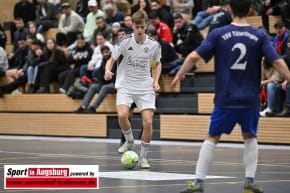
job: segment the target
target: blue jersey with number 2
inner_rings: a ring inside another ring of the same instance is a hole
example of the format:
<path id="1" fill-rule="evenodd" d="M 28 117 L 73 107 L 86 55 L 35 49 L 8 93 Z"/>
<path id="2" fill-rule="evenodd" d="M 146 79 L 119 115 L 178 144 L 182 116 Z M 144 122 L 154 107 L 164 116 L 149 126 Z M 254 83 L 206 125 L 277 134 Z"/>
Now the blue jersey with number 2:
<path id="1" fill-rule="evenodd" d="M 261 62 L 263 55 L 271 63 L 280 58 L 274 49 L 267 34 L 266 34 L 264 30 L 254 28 L 248 25 L 241 25 L 232 24 L 216 29 L 207 35 L 208 36 L 196 50 L 199 55 L 207 62 L 214 56 L 215 64 L 215 97 L 214 102 L 216 107 L 225 108 L 252 108 L 259 107 L 259 97 L 261 77 Z"/>

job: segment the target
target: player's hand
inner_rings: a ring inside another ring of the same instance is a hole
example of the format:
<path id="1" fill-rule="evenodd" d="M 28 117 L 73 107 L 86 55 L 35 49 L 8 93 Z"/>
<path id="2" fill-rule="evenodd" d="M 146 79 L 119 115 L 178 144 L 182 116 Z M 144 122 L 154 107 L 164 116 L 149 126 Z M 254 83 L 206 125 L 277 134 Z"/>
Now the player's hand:
<path id="1" fill-rule="evenodd" d="M 158 82 L 154 82 L 153 87 L 155 92 L 158 92 L 160 90 L 160 86 Z"/>
<path id="2" fill-rule="evenodd" d="M 177 83 L 185 77 L 179 73 L 177 73 L 172 81 L 170 85 L 172 87 L 176 87 Z"/>
<path id="3" fill-rule="evenodd" d="M 106 71 L 104 77 L 104 78 L 106 81 L 111 80 L 113 75 L 115 75 L 110 71 Z"/>

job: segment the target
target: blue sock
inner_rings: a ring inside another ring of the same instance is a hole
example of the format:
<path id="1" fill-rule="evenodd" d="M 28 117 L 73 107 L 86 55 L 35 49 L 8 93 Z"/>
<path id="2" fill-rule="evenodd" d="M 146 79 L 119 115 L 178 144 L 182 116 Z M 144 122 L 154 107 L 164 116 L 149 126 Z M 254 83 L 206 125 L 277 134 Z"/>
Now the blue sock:
<path id="1" fill-rule="evenodd" d="M 245 179 L 250 183 L 254 183 L 254 178 L 248 177 Z"/>
<path id="2" fill-rule="evenodd" d="M 195 179 L 195 183 L 203 183 L 203 180 L 199 179 Z"/>

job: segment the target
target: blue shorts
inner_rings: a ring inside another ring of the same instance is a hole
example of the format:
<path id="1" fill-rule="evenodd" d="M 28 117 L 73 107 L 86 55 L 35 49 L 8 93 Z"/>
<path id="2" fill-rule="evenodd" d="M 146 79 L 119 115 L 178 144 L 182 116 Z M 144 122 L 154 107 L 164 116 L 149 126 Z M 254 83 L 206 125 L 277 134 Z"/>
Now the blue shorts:
<path id="1" fill-rule="evenodd" d="M 209 131 L 209 135 L 214 136 L 219 136 L 224 133 L 229 134 L 231 133 L 235 125 L 238 123 L 241 127 L 243 133 L 250 133 L 255 137 L 256 137 L 258 125 L 259 117 L 259 108 L 221 108 L 215 107 L 212 113 L 210 122 Z"/>

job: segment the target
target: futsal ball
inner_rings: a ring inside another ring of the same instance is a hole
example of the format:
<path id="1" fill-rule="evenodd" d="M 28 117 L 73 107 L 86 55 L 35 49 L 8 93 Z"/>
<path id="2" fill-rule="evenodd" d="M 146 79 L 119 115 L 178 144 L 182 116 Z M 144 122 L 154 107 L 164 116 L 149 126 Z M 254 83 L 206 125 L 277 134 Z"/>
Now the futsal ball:
<path id="1" fill-rule="evenodd" d="M 126 169 L 133 169 L 137 164 L 139 160 L 139 158 L 138 154 L 133 151 L 128 151 L 124 153 L 121 158 L 121 162 L 122 166 Z"/>

